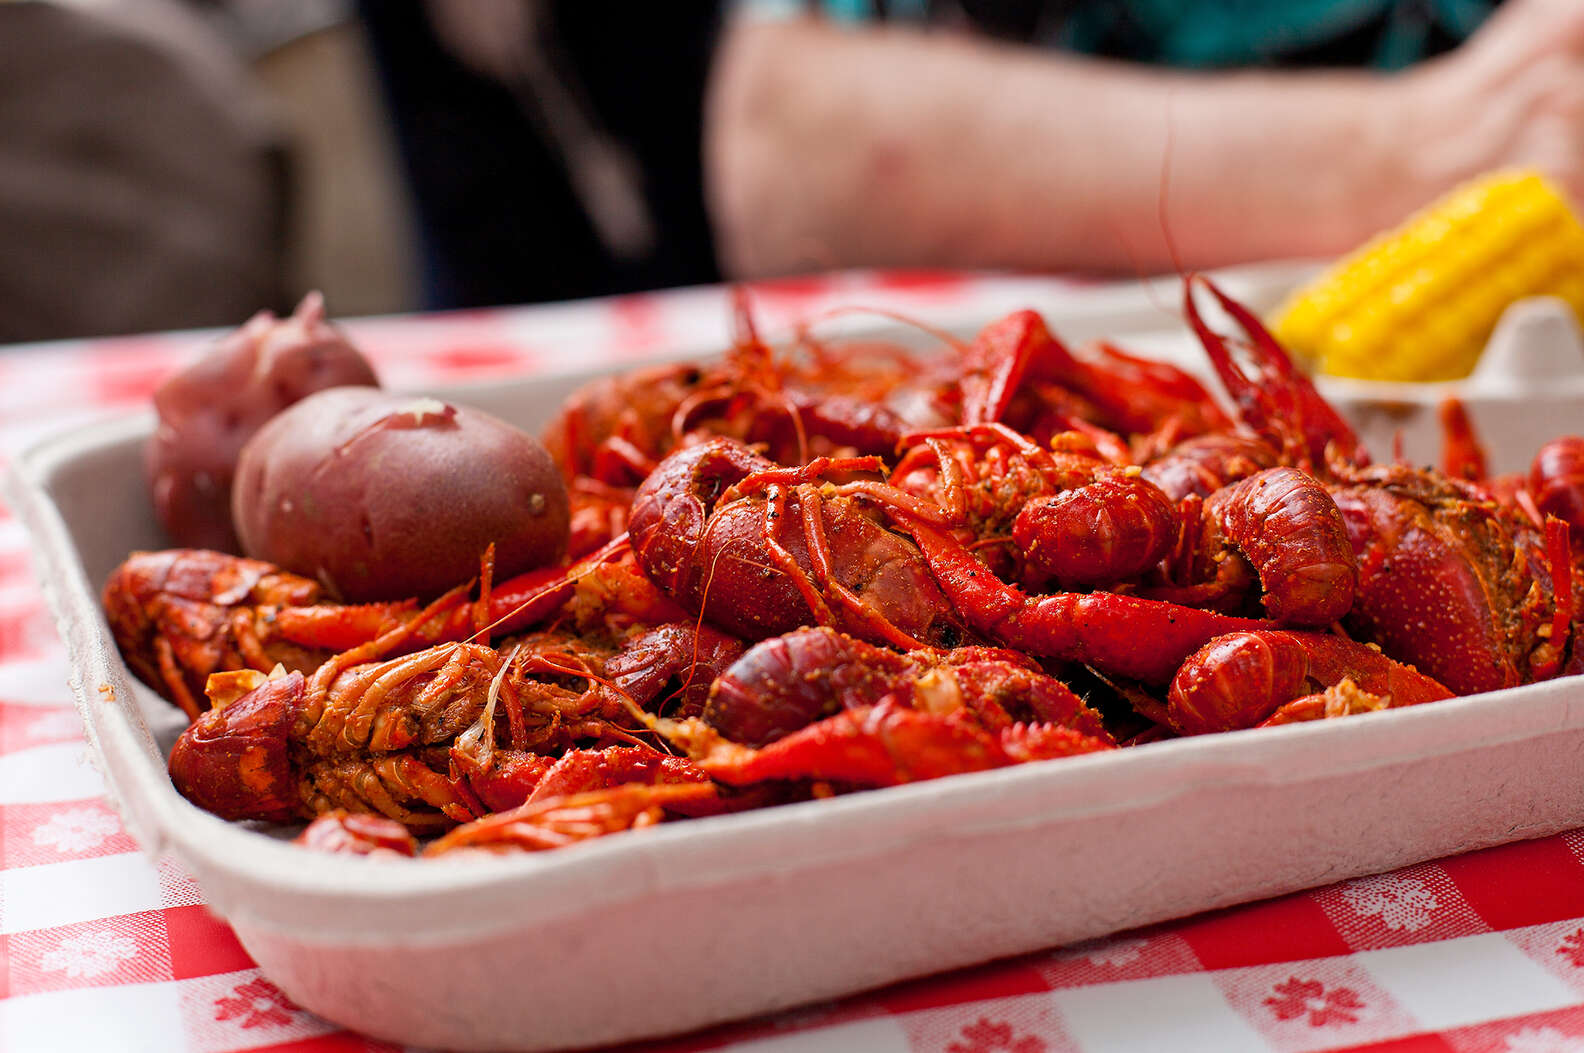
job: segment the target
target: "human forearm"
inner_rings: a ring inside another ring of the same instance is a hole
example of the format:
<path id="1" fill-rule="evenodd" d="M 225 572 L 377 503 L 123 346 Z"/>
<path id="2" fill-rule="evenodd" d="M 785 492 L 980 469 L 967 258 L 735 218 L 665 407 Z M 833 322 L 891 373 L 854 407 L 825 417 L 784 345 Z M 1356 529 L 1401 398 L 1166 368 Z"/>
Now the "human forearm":
<path id="1" fill-rule="evenodd" d="M 887 29 L 839 30 L 815 23 L 737 25 L 727 40 L 714 87 L 709 121 L 711 198 L 727 268 L 745 275 L 844 265 L 939 265 L 1153 271 L 1172 267 L 1172 244 L 1186 268 L 1281 255 L 1323 254 L 1346 248 L 1420 203 L 1433 188 L 1397 161 L 1408 111 L 1384 78 L 1365 73 L 1186 75 L 1040 53 L 964 39 Z"/>

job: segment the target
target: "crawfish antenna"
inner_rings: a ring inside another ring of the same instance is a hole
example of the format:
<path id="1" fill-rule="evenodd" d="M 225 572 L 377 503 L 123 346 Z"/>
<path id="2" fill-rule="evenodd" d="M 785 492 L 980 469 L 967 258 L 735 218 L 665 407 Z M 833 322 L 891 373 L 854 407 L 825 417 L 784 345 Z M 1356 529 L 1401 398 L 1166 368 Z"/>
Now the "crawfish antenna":
<path id="1" fill-rule="evenodd" d="M 455 748 L 473 758 L 483 765 L 488 763 L 495 751 L 494 717 L 502 686 L 521 650 L 520 643 L 502 664 L 500 670 L 492 677 L 483 709 L 478 719 L 456 739 Z"/>
<path id="2" fill-rule="evenodd" d="M 1483 484 L 1487 478 L 1487 464 L 1485 454 L 1465 404 L 1455 397 L 1448 397 L 1441 402 L 1437 412 L 1443 435 L 1443 471 L 1449 476 Z"/>
<path id="3" fill-rule="evenodd" d="M 753 315 L 751 300 L 747 287 L 741 284 L 735 284 L 729 289 L 732 306 L 733 328 L 732 338 L 734 346 L 762 346 Z"/>
<path id="4" fill-rule="evenodd" d="M 1169 212 L 1171 163 L 1175 145 L 1174 124 L 1168 99 L 1166 134 L 1161 160 L 1157 200 L 1157 221 L 1173 272 L 1185 283 L 1189 277 L 1173 234 Z M 1124 239 L 1120 239 L 1124 248 L 1133 259 L 1135 276 L 1140 282 L 1149 301 L 1162 314 L 1178 322 L 1181 317 L 1168 302 L 1162 300 L 1155 288 L 1147 279 L 1156 272 L 1154 267 L 1145 268 L 1138 263 L 1138 256 Z"/>
<path id="5" fill-rule="evenodd" d="M 472 617 L 474 628 L 472 642 L 487 642 L 490 625 L 489 613 L 495 558 L 495 544 L 491 541 L 480 559 L 479 594 L 473 606 Z"/>
<path id="6" fill-rule="evenodd" d="M 1168 99 L 1166 136 L 1161 163 L 1157 209 L 1162 236 L 1174 271 L 1180 279 L 1186 280 L 1188 275 L 1173 235 L 1169 215 L 1169 203 L 1171 160 L 1174 149 L 1174 123 L 1171 119 L 1170 104 Z"/>

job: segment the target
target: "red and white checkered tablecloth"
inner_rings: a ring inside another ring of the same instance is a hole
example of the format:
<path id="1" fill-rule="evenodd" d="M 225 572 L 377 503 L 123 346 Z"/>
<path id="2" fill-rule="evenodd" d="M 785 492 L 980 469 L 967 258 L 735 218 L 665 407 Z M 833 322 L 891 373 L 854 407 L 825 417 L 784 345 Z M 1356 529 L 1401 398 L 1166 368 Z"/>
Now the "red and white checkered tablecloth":
<path id="1" fill-rule="evenodd" d="M 1584 831 L 1492 849 L 928 979 L 647 1047 L 656 1050 L 855 1050 L 1030 1053 L 1126 1049 L 1199 1050 L 1584 1051 Z M 201 890 L 176 866 L 144 857 L 120 823 L 91 764 L 67 684 L 67 660 L 34 581 L 22 528 L 0 507 L 0 1050 L 287 1051 L 313 1053 L 399 1048 L 353 1035 L 296 1007 L 258 972 L 227 926 L 205 911 Z M 347 326 L 393 387 L 640 358 L 685 340 L 723 339 L 728 321 L 720 291 L 694 291 L 551 307 L 362 321 Z M 32 346 L 0 351 L 0 456 L 69 425 L 145 406 L 156 382 L 208 340 L 200 333 Z M 763 286 L 756 301 L 771 324 L 839 303 L 994 311 L 1049 297 L 1052 287 L 945 276 L 853 276 Z"/>

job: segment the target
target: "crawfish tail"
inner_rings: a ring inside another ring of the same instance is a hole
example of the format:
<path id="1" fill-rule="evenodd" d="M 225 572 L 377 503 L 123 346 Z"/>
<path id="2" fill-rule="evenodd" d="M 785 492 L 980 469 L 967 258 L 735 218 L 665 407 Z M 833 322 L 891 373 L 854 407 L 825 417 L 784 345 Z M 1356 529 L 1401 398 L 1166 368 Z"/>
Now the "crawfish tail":
<path id="1" fill-rule="evenodd" d="M 292 843 L 317 851 L 342 854 L 417 856 L 417 843 L 406 827 L 394 820 L 380 816 L 337 809 L 318 816 Z"/>
<path id="2" fill-rule="evenodd" d="M 1388 698 L 1394 708 L 1452 697 L 1452 693 L 1439 683 L 1361 643 L 1337 636 L 1285 630 L 1261 630 L 1235 633 L 1214 639 L 1185 661 L 1168 694 L 1168 714 L 1176 729 L 1191 735 L 1250 727 L 1265 721 L 1285 705 L 1350 680 L 1361 691 Z"/>
<path id="3" fill-rule="evenodd" d="M 710 693 L 702 715 L 706 723 L 732 741 L 761 747 L 841 710 L 845 706 L 876 702 L 889 690 L 903 686 L 913 668 L 906 657 L 824 627 L 801 629 L 757 643 L 720 675 Z"/>
<path id="4" fill-rule="evenodd" d="M 747 647 L 742 641 L 705 625 L 692 622 L 671 622 L 654 627 L 625 642 L 620 651 L 605 663 L 605 673 L 610 684 L 628 696 L 638 706 L 647 708 L 673 678 L 680 679 L 678 716 L 693 716 L 702 711 L 713 684 L 722 673 L 742 656 Z"/>
<path id="5" fill-rule="evenodd" d="M 1359 568 L 1342 515 L 1330 493 L 1312 475 L 1293 467 L 1270 468 L 1213 494 L 1205 506 L 1226 539 L 1242 552 L 1259 574 L 1265 608 L 1275 621 L 1293 625 L 1326 626 L 1345 616 L 1354 603 Z"/>
<path id="6" fill-rule="evenodd" d="M 1013 539 L 1023 553 L 1029 580 L 1053 580 L 1068 586 L 1102 586 L 1136 577 L 1159 562 L 1172 548 L 1178 537 L 1178 514 L 1172 501 L 1153 484 L 1136 475 L 1107 472 L 1089 483 L 1053 496 L 1037 498 L 1026 505 L 1013 523 Z"/>
<path id="7" fill-rule="evenodd" d="M 272 678 L 230 705 L 203 713 L 180 735 L 169 757 L 169 773 L 178 791 L 191 802 L 223 818 L 286 822 L 304 815 L 290 752 L 290 732 L 302 712 L 306 681 L 301 673 Z"/>

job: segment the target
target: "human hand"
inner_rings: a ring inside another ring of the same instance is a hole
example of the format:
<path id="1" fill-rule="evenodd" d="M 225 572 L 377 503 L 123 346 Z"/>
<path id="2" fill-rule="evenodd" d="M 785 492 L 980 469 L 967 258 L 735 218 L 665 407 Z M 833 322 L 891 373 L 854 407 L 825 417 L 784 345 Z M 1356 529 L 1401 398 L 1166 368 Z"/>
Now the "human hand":
<path id="1" fill-rule="evenodd" d="M 1584 5 L 1574 0 L 1509 0 L 1466 45 L 1402 78 L 1405 119 L 1405 175 L 1437 193 L 1480 172 L 1506 167 L 1535 167 L 1548 175 L 1579 204 L 1584 206 Z"/>

